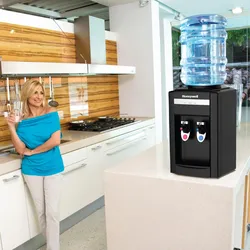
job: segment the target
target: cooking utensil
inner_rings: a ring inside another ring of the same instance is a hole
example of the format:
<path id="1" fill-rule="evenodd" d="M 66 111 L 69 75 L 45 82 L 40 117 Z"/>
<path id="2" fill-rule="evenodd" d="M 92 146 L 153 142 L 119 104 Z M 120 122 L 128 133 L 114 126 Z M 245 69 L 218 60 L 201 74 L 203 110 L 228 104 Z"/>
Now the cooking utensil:
<path id="1" fill-rule="evenodd" d="M 14 81 L 15 89 L 15 99 L 13 103 L 14 109 L 14 113 L 16 122 L 19 122 L 22 116 L 22 103 L 20 99 L 19 90 L 19 83 L 18 79 Z"/>
<path id="2" fill-rule="evenodd" d="M 8 115 L 11 111 L 10 96 L 10 88 L 9 83 L 9 79 L 7 76 L 6 80 L 6 84 L 7 98 L 7 102 L 6 107 L 7 105 L 7 109 Z"/>
<path id="3" fill-rule="evenodd" d="M 51 76 L 49 76 L 49 81 L 50 93 L 50 97 L 48 101 L 49 106 L 53 107 L 57 107 L 59 104 L 58 102 L 54 100 L 54 93 L 53 84 Z"/>

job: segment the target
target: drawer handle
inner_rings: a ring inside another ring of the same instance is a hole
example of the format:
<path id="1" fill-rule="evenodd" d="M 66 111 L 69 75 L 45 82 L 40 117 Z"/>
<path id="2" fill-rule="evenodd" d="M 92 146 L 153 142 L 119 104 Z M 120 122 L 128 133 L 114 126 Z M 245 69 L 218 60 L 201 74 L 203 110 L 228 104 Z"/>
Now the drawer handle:
<path id="1" fill-rule="evenodd" d="M 66 167 L 66 171 L 63 172 L 63 175 L 74 171 L 87 166 L 87 164 L 85 163 L 82 164 L 77 166 L 72 168 L 72 169 L 67 170 L 67 169 Z"/>
<path id="2" fill-rule="evenodd" d="M 102 147 L 103 146 L 99 145 L 90 149 L 94 150 L 92 151 L 95 151 L 102 148 Z"/>
<path id="3" fill-rule="evenodd" d="M 14 175 L 13 177 L 5 179 L 3 179 L 3 182 L 7 183 L 17 179 L 21 176 L 18 175 Z"/>
<path id="4" fill-rule="evenodd" d="M 145 132 L 144 131 L 138 134 L 129 135 L 129 136 L 121 138 L 121 139 L 114 140 L 110 142 L 107 142 L 106 145 L 111 145 L 116 143 L 120 141 L 123 141 L 125 139 L 136 137 L 138 138 L 145 135 Z"/>
<path id="5" fill-rule="evenodd" d="M 136 140 L 131 143 L 130 142 L 128 146 L 127 144 L 127 146 L 120 149 L 111 153 L 107 153 L 107 156 L 111 156 L 116 154 L 122 151 L 127 149 L 128 148 L 132 145 L 140 141 L 145 140 L 148 138 L 144 137 L 143 138 Z"/>

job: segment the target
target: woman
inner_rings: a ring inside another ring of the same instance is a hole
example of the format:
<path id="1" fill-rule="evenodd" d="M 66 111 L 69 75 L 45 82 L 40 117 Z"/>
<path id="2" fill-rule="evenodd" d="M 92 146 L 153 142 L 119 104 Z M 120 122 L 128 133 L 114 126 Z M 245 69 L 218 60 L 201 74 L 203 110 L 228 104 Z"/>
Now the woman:
<path id="1" fill-rule="evenodd" d="M 22 172 L 31 194 L 36 208 L 41 229 L 43 234 L 46 238 L 47 242 L 47 250 L 60 250 L 59 237 L 60 233 L 59 226 L 59 205 L 61 177 L 60 173 L 65 170 L 59 148 L 60 140 L 60 122 L 58 114 L 54 109 L 47 106 L 45 96 L 45 90 L 43 86 L 39 81 L 33 80 L 28 80 L 23 86 L 21 93 L 21 100 L 23 104 L 23 119 L 19 122 L 16 131 L 15 124 L 15 117 L 12 115 L 6 118 L 10 131 L 13 144 L 19 154 L 23 156 L 21 166 Z"/>

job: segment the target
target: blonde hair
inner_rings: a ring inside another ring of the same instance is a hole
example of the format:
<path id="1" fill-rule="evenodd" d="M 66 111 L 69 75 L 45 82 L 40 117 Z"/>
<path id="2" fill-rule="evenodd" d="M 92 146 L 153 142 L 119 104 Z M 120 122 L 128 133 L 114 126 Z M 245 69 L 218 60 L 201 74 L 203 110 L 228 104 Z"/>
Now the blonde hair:
<path id="1" fill-rule="evenodd" d="M 42 107 L 45 107 L 46 102 L 45 93 L 45 89 L 43 85 L 43 84 L 36 80 L 31 80 L 33 79 L 26 81 L 23 86 L 21 92 L 21 101 L 23 106 L 22 107 L 23 111 L 22 109 L 23 115 L 24 117 L 28 117 L 30 115 L 30 111 L 29 107 L 28 100 L 34 93 L 37 86 L 39 86 L 41 87 L 44 94 L 44 98 L 43 100 Z"/>

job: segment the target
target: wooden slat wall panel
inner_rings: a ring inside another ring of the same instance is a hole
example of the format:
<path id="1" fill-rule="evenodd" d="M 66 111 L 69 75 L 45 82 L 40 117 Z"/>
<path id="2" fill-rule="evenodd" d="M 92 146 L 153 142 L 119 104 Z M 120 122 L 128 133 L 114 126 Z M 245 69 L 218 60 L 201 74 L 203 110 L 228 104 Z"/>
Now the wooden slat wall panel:
<path id="1" fill-rule="evenodd" d="M 75 38 L 74 34 L 70 33 L 66 33 L 67 39 L 62 32 L 36 28 L 6 23 L 0 23 L 0 55 L 3 60 L 10 61 L 29 61 L 52 62 L 76 62 Z"/>
<path id="2" fill-rule="evenodd" d="M 118 62 L 117 55 L 117 45 L 116 41 L 114 41 L 106 40 L 106 60 L 107 64 L 111 65 L 115 65 L 119 64 L 116 62 Z"/>
<path id="3" fill-rule="evenodd" d="M 38 29 L 3 23 L 0 23 L 0 54 L 4 60 L 28 61 L 75 62 L 75 57 L 74 40 L 74 34 L 66 34 L 71 40 L 65 39 L 60 32 Z M 70 93 L 69 88 L 69 84 L 79 83 L 83 84 L 87 84 L 88 100 L 88 116 L 81 116 L 76 119 L 88 119 L 100 116 L 119 116 L 119 99 L 118 76 L 103 76 L 79 77 L 53 77 L 54 94 L 55 100 L 59 102 L 58 110 L 63 111 L 64 117 L 61 121 L 62 129 L 68 129 L 68 124 L 71 120 L 70 109 L 70 98 L 78 93 Z M 10 140 L 10 136 L 7 125 L 4 118 L 1 114 L 5 108 L 7 98 L 6 89 L 6 83 L 5 79 L 0 79 L 0 146 L 8 144 Z M 107 64 L 117 65 L 117 49 L 116 42 L 112 41 L 106 41 L 107 55 Z M 14 87 L 14 79 L 10 79 L 11 97 L 13 101 L 15 96 Z M 43 78 L 46 91 L 46 98 L 49 98 L 49 91 L 48 78 Z M 21 87 L 24 82 L 24 78 L 17 79 Z M 10 32 L 12 29 L 16 31 L 12 35 Z"/>

